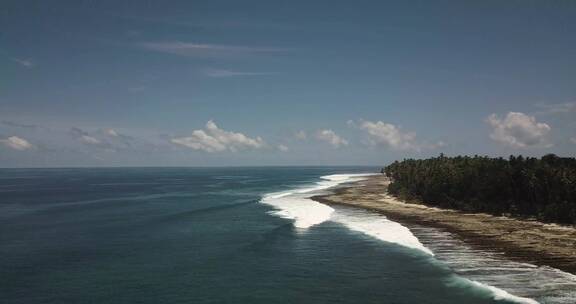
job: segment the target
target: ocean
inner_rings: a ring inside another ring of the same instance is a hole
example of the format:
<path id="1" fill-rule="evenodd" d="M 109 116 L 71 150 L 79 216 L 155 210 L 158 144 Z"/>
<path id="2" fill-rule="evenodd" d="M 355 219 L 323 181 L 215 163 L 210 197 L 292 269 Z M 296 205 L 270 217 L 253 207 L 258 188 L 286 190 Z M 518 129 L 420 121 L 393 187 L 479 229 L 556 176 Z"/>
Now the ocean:
<path id="1" fill-rule="evenodd" d="M 574 276 L 554 269 L 509 261 L 495 252 L 485 252 L 469 247 L 445 231 L 419 226 L 405 227 L 378 214 L 353 208 L 328 206 L 308 199 L 312 195 L 324 193 L 335 186 L 362 178 L 378 169 L 346 167 L 263 167 L 259 168 L 105 168 L 81 169 L 0 169 L 0 302 L 4 304 L 25 303 L 381 303 L 389 304 L 435 303 L 574 303 L 576 284 Z"/>

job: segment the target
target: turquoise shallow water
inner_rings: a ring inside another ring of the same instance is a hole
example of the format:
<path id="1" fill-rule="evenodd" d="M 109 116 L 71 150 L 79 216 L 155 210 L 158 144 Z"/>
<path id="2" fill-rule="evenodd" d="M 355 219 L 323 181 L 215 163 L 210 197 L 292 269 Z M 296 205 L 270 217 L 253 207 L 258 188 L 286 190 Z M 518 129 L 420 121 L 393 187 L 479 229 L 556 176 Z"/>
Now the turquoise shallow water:
<path id="1" fill-rule="evenodd" d="M 4 303 L 329 303 L 509 303 L 507 299 L 495 297 L 494 293 L 460 278 L 444 263 L 418 249 L 387 241 L 365 232 L 366 227 L 358 225 L 354 214 L 339 213 L 333 218 L 303 229 L 295 227 L 295 219 L 275 214 L 279 208 L 260 202 L 265 195 L 313 185 L 329 174 L 374 171 L 368 168 L 139 168 L 135 169 L 36 169 L 0 170 L 0 295 Z"/>

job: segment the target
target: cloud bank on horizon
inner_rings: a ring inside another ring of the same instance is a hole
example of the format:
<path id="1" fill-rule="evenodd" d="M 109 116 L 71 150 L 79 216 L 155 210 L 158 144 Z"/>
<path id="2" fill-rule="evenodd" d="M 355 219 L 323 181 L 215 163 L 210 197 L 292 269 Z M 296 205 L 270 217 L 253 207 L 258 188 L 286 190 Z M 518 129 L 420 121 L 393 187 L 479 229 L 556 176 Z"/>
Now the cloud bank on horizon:
<path id="1" fill-rule="evenodd" d="M 350 142 L 330 129 L 320 129 L 309 132 L 313 134 L 311 138 L 305 130 L 299 130 L 294 135 L 281 139 L 276 143 L 270 143 L 259 136 L 250 136 L 240 132 L 224 130 L 217 125 L 215 121 L 209 120 L 202 129 L 193 130 L 190 135 L 180 136 L 156 136 L 149 134 L 142 139 L 121 133 L 112 128 L 101 128 L 89 133 L 77 127 L 70 128 L 67 133 L 72 141 L 80 144 L 96 159 L 100 159 L 97 154 L 104 151 L 108 154 L 121 153 L 172 153 L 183 149 L 193 153 L 223 154 L 248 153 L 252 151 L 260 150 L 266 153 L 288 152 L 299 146 L 315 145 L 311 142 L 321 143 L 315 150 L 320 153 L 325 145 L 338 150 L 355 147 L 350 153 L 357 153 L 359 149 L 406 153 L 417 157 L 423 155 L 426 151 L 436 153 L 444 152 L 444 148 L 451 144 L 440 141 L 430 143 L 418 140 L 416 132 L 404 130 L 399 126 L 381 121 L 350 120 L 346 123 L 349 128 L 357 131 L 354 141 Z M 508 147 L 512 153 L 524 153 L 538 150 L 549 153 L 554 144 L 550 137 L 552 129 L 547 123 L 537 121 L 535 117 L 519 112 L 509 112 L 501 118 L 493 113 L 484 120 L 491 128 L 491 132 L 485 135 L 496 144 Z M 8 121 L 3 121 L 4 126 L 11 126 L 15 133 L 28 133 L 33 140 L 26 139 L 17 134 L 0 138 L 3 149 L 23 153 L 30 151 L 37 153 L 49 152 L 54 144 L 36 135 L 38 129 L 51 130 L 48 132 L 65 132 L 61 130 Z M 55 150 L 62 151 L 73 148 L 64 144 Z M 576 138 L 570 137 L 565 140 L 576 146 Z M 153 144 L 152 142 L 160 139 L 160 143 Z M 18 132 L 24 129 L 28 132 Z"/>
<path id="2" fill-rule="evenodd" d="M 296 2 L 283 3 L 282 10 L 265 0 L 250 0 L 248 5 L 227 4 L 226 10 L 210 1 L 174 1 L 170 4 L 104 0 L 96 2 L 44 2 L 21 0 L 7 7 L 2 21 L 4 46 L 0 55 L 0 69 L 5 72 L 0 95 L 0 166 L 63 166 L 296 165 L 378 165 L 402 158 L 457 154 L 503 156 L 511 154 L 576 156 L 576 39 L 576 7 L 575 3 L 452 2 L 450 11 L 438 3 L 365 1 L 361 4 L 341 5 L 332 1 Z"/>

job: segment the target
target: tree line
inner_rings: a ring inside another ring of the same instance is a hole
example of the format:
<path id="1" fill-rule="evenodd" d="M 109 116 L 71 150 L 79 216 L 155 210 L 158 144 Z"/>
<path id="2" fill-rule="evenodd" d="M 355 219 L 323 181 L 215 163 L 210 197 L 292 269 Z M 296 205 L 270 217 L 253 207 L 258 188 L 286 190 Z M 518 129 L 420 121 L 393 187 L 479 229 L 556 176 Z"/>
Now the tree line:
<path id="1" fill-rule="evenodd" d="M 447 157 L 442 154 L 438 157 L 420 160 L 408 159 L 390 164 L 381 170 L 392 180 L 387 191 L 401 199 L 438 207 L 455 209 L 470 212 L 481 212 L 497 215 L 506 215 L 523 218 L 536 218 L 542 221 L 566 224 L 576 224 L 576 159 L 559 157 L 553 154 L 537 158 L 518 156 L 511 156 L 507 159 L 478 156 L 471 157 L 467 156 Z"/>

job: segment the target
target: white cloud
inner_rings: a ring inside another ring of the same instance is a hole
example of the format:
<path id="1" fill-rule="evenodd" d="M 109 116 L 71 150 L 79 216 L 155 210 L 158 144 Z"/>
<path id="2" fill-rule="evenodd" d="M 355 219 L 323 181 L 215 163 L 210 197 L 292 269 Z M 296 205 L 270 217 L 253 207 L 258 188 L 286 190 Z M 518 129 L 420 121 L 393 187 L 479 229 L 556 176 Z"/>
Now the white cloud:
<path id="1" fill-rule="evenodd" d="M 249 72 L 237 71 L 221 69 L 206 69 L 205 71 L 204 69 L 204 74 L 209 77 L 216 78 L 240 77 L 243 76 L 260 76 L 269 75 L 272 73 L 260 72 Z"/>
<path id="2" fill-rule="evenodd" d="M 80 142 L 90 145 L 98 145 L 102 144 L 102 141 L 92 136 L 86 132 L 78 128 L 73 127 L 70 131 L 73 137 Z"/>
<path id="3" fill-rule="evenodd" d="M 502 120 L 495 114 L 491 114 L 485 121 L 494 129 L 490 136 L 495 141 L 517 148 L 538 147 L 548 147 L 552 146 L 548 141 L 548 135 L 551 129 L 549 125 L 545 123 L 541 123 L 536 121 L 535 117 L 518 112 L 509 112 Z"/>
<path id="4" fill-rule="evenodd" d="M 436 143 L 421 142 L 417 140 L 415 132 L 405 131 L 400 127 L 393 124 L 380 121 L 373 122 L 361 120 L 357 123 L 352 120 L 347 121 L 347 123 L 350 127 L 354 127 L 364 131 L 368 134 L 367 143 L 372 146 L 381 145 L 396 150 L 406 151 L 410 150 L 419 152 L 424 149 L 435 149 L 444 147 L 448 144 L 442 141 L 434 142 Z"/>
<path id="5" fill-rule="evenodd" d="M 13 61 L 26 68 L 32 68 L 36 65 L 29 59 L 13 58 L 12 57 L 12 61 Z"/>
<path id="6" fill-rule="evenodd" d="M 113 137 L 117 137 L 121 136 L 116 132 L 116 130 L 109 128 L 104 130 L 105 134 L 106 134 Z"/>
<path id="7" fill-rule="evenodd" d="M 571 139 L 570 137 L 570 142 L 574 143 L 575 145 L 576 143 L 576 137 L 572 137 Z"/>
<path id="8" fill-rule="evenodd" d="M 98 145 L 102 144 L 102 142 L 94 137 L 87 135 L 81 135 L 79 138 L 80 141 L 86 144 Z"/>
<path id="9" fill-rule="evenodd" d="M 241 150 L 254 149 L 258 149 L 266 147 L 266 144 L 261 137 L 251 138 L 241 133 L 222 130 L 211 120 L 207 122 L 204 130 L 194 130 L 191 136 L 187 137 L 172 138 L 170 142 L 196 150 L 201 150 L 210 153 L 228 151 L 235 152 Z"/>
<path id="10" fill-rule="evenodd" d="M 333 131 L 328 129 L 324 129 L 326 130 L 318 130 L 315 135 L 318 140 L 326 142 L 330 144 L 334 147 L 337 148 L 341 146 L 346 146 L 349 144 L 347 140 L 344 139 L 338 135 Z"/>
<path id="11" fill-rule="evenodd" d="M 299 140 L 306 140 L 307 138 L 307 133 L 303 130 L 299 130 L 301 131 L 296 132 L 294 135 L 295 138 Z"/>
<path id="12" fill-rule="evenodd" d="M 110 145 L 108 146 L 117 149 L 131 149 L 137 146 L 142 144 L 143 142 L 131 136 L 121 133 L 116 130 L 111 128 L 102 129 L 97 132 L 101 137 L 107 139 L 104 141 Z"/>
<path id="13" fill-rule="evenodd" d="M 412 132 L 404 132 L 401 128 L 389 123 L 387 123 L 380 121 L 375 122 L 367 121 L 360 121 L 357 126 L 353 121 L 349 121 L 348 125 L 356 126 L 360 129 L 368 133 L 368 140 L 370 145 L 383 145 L 396 150 L 414 150 L 418 151 L 426 145 L 417 144 L 416 139 L 416 133 Z M 436 146 L 429 146 L 430 148 L 434 148 Z"/>
<path id="14" fill-rule="evenodd" d="M 101 137 L 101 138 L 105 138 L 107 139 L 109 143 L 114 144 L 131 145 L 132 142 L 137 141 L 134 137 L 121 133 L 115 129 L 111 128 L 107 128 L 105 129 L 101 129 L 97 132 L 95 133 Z"/>
<path id="15" fill-rule="evenodd" d="M 149 50 L 179 55 L 190 56 L 217 56 L 239 54 L 262 53 L 280 52 L 286 50 L 280 48 L 258 47 L 240 46 L 222 45 L 195 43 L 175 41 L 169 42 L 147 42 L 140 45 Z"/>
<path id="16" fill-rule="evenodd" d="M 0 139 L 0 143 L 2 143 L 7 146 L 15 150 L 23 151 L 24 150 L 32 149 L 34 146 L 26 140 L 22 138 L 15 136 L 11 136 L 5 139 Z"/>
<path id="17" fill-rule="evenodd" d="M 288 152 L 289 150 L 289 148 L 285 145 L 282 144 L 278 145 L 278 150 L 282 152 Z"/>
<path id="18" fill-rule="evenodd" d="M 71 128 L 70 132 L 74 139 L 83 144 L 100 148 L 104 148 L 108 149 L 112 148 L 111 144 L 107 141 L 104 140 L 97 137 L 98 135 L 96 131 L 96 135 L 93 135 L 79 128 L 73 127 L 75 128 Z"/>

